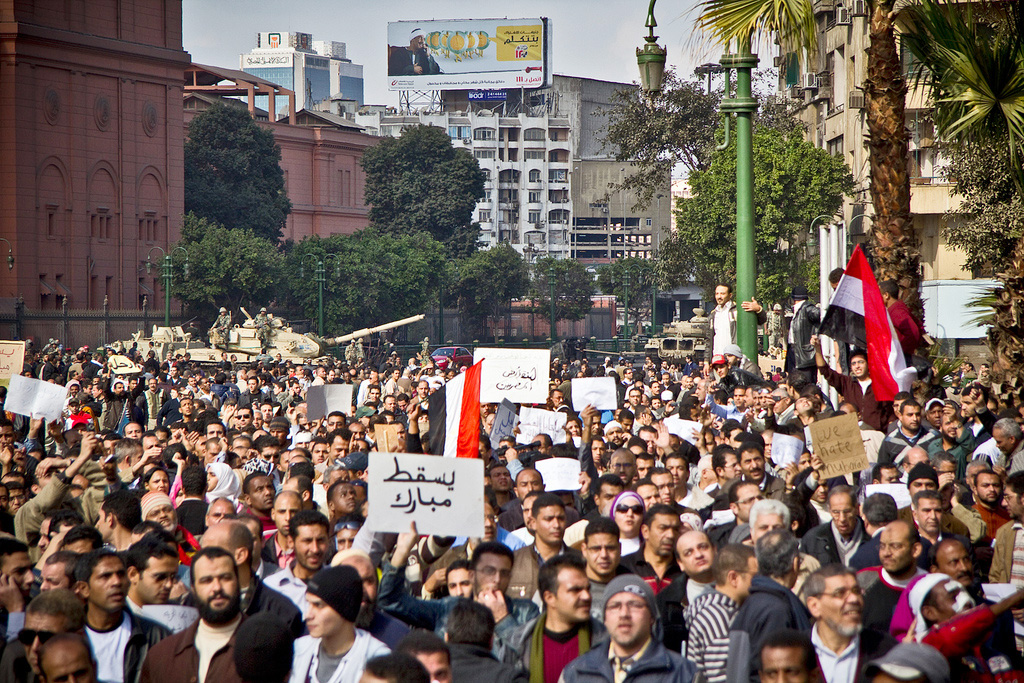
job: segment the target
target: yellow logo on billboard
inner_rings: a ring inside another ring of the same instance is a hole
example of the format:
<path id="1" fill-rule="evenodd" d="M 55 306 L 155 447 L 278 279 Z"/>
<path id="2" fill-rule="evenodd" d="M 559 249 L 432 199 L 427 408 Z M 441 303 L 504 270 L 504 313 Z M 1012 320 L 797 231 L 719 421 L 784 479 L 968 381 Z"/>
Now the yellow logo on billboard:
<path id="1" fill-rule="evenodd" d="M 526 60 L 539 61 L 543 58 L 542 51 L 543 25 L 504 26 L 498 26 L 494 40 L 497 46 L 496 57 L 498 61 L 522 61 Z"/>
<path id="2" fill-rule="evenodd" d="M 431 51 L 442 55 L 446 58 L 458 62 L 483 56 L 483 51 L 492 41 L 485 31 L 466 32 L 458 31 L 436 31 L 428 34 L 425 38 L 426 45 Z"/>

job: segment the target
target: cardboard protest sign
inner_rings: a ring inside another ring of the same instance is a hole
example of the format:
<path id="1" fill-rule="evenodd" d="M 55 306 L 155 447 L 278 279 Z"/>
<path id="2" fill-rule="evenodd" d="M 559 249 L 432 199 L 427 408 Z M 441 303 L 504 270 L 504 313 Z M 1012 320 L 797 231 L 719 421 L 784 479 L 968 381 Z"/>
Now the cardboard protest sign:
<path id="1" fill-rule="evenodd" d="M 824 463 L 824 475 L 827 479 L 866 469 L 869 465 L 859 428 L 858 420 L 856 414 L 845 414 L 841 416 L 814 421 L 809 427 L 813 452 L 821 458 Z"/>
<path id="2" fill-rule="evenodd" d="M 512 436 L 515 428 L 518 423 L 518 419 L 515 406 L 510 400 L 504 399 L 498 407 L 490 434 L 490 440 L 492 449 L 497 449 L 501 438 Z"/>
<path id="3" fill-rule="evenodd" d="M 615 379 L 611 377 L 594 377 L 592 378 L 575 378 L 571 380 L 571 394 L 573 410 L 579 413 L 589 405 L 598 410 L 616 410 L 618 406 L 617 388 Z"/>
<path id="4" fill-rule="evenodd" d="M 523 407 L 519 414 L 519 426 L 520 432 L 517 436 L 517 442 L 526 444 L 533 442 L 538 434 L 543 433 L 550 436 L 553 444 L 565 443 L 566 439 L 565 425 L 568 417 L 566 413 Z"/>
<path id="5" fill-rule="evenodd" d="M 307 405 L 307 418 L 311 421 L 322 419 L 332 412 L 338 411 L 346 415 L 351 413 L 353 390 L 353 384 L 331 384 L 318 386 L 310 386 L 307 391 L 306 401 Z"/>
<path id="6" fill-rule="evenodd" d="M 483 462 L 479 459 L 442 457 L 392 453 L 371 455 L 369 462 L 368 485 L 373 494 L 369 499 L 368 526 L 376 532 L 408 532 L 412 521 L 416 521 L 418 533 L 448 536 L 455 534 L 476 537 L 482 536 L 484 531 Z"/>
<path id="7" fill-rule="evenodd" d="M 534 468 L 541 474 L 546 491 L 580 491 L 579 477 L 582 467 L 577 459 L 559 457 L 535 461 Z"/>
<path id="8" fill-rule="evenodd" d="M 107 361 L 107 365 L 111 372 L 116 375 L 128 375 L 141 373 L 143 369 L 126 356 L 120 355 L 113 355 Z"/>
<path id="9" fill-rule="evenodd" d="M 550 351 L 509 348 L 477 348 L 474 353 L 473 364 L 486 359 L 481 369 L 480 403 L 499 403 L 506 398 L 515 403 L 545 403 L 548 397 L 550 373 Z"/>
<path id="10" fill-rule="evenodd" d="M 15 375 L 20 375 L 23 369 L 25 346 L 25 341 L 0 341 L 0 386 L 8 386 L 10 378 Z"/>
<path id="11" fill-rule="evenodd" d="M 5 404 L 5 409 L 11 412 L 35 418 L 44 418 L 48 422 L 56 421 L 60 419 L 67 393 L 67 387 L 19 375 L 15 375 L 10 378 L 10 383 L 7 398 Z"/>
<path id="12" fill-rule="evenodd" d="M 376 443 L 377 451 L 390 453 L 401 452 L 404 446 L 399 436 L 399 424 L 378 424 L 374 426 L 374 438 Z"/>

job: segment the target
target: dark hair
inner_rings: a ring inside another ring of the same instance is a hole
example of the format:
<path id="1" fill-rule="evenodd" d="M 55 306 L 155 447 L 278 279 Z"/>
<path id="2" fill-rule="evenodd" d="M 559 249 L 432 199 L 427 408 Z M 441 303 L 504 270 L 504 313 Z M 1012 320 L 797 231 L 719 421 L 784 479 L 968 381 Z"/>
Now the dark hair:
<path id="1" fill-rule="evenodd" d="M 961 546 L 968 554 L 968 558 L 970 558 L 970 549 L 966 548 L 961 540 L 953 535 L 942 539 L 937 543 L 931 545 L 928 551 L 928 563 L 929 567 L 933 567 L 937 565 L 937 557 L 938 553 L 943 546 L 951 543 L 955 543 Z"/>
<path id="2" fill-rule="evenodd" d="M 4 537 L 0 537 L 0 558 L 20 552 L 28 553 L 28 546 L 24 543 L 12 537 L 2 536 Z"/>
<path id="3" fill-rule="evenodd" d="M 69 585 L 74 583 L 74 573 L 76 564 L 81 554 L 70 551 L 60 550 L 47 557 L 44 563 L 45 566 L 60 564 L 64 565 L 64 573 L 69 582 Z"/>
<path id="4" fill-rule="evenodd" d="M 250 493 L 249 489 L 252 482 L 258 478 L 265 477 L 269 478 L 269 475 L 259 471 L 256 471 L 249 474 L 244 478 L 243 483 L 242 489 L 243 493 L 248 495 Z"/>
<path id="5" fill-rule="evenodd" d="M 758 539 L 755 550 L 759 568 L 759 573 L 770 578 L 781 578 L 787 576 L 793 569 L 794 560 L 799 556 L 799 542 L 788 529 L 774 529 Z"/>
<path id="6" fill-rule="evenodd" d="M 1011 474 L 1006 481 L 1006 488 L 1013 491 L 1017 496 L 1024 495 L 1024 471 Z"/>
<path id="7" fill-rule="evenodd" d="M 76 510 L 60 508 L 62 509 L 50 510 L 43 516 L 50 519 L 50 530 L 51 534 L 59 530 L 60 526 L 76 526 L 84 522 L 82 516 Z"/>
<path id="8" fill-rule="evenodd" d="M 898 283 L 894 280 L 885 280 L 879 283 L 879 289 L 882 294 L 887 294 L 893 298 L 898 298 L 899 290 Z"/>
<path id="9" fill-rule="evenodd" d="M 82 555 L 79 557 L 74 570 L 74 578 L 75 582 L 89 582 L 95 568 L 100 562 L 109 558 L 114 558 L 124 566 L 124 560 L 119 554 L 113 551 L 101 548 Z"/>
<path id="10" fill-rule="evenodd" d="M 67 531 L 62 541 L 61 549 L 65 548 L 74 543 L 85 540 L 91 544 L 91 549 L 94 550 L 101 548 L 104 543 L 101 533 L 93 526 L 83 524 L 74 527 Z"/>
<path id="11" fill-rule="evenodd" d="M 940 493 L 936 491 L 928 489 L 923 489 L 914 494 L 912 498 L 912 508 L 917 509 L 921 500 L 935 500 L 941 503 L 942 497 Z"/>
<path id="12" fill-rule="evenodd" d="M 200 465 L 184 467 L 181 474 L 182 490 L 186 496 L 201 496 L 205 494 L 207 490 L 207 475 L 205 470 Z"/>
<path id="13" fill-rule="evenodd" d="M 330 528 L 328 518 L 318 511 L 314 510 L 300 510 L 293 515 L 289 523 L 289 536 L 293 538 L 297 537 L 299 529 L 304 526 L 319 526 L 323 528 L 327 534 L 330 534 Z"/>
<path id="14" fill-rule="evenodd" d="M 564 505 L 561 499 L 553 493 L 541 492 L 535 498 L 530 509 L 532 514 L 536 517 L 541 509 L 548 507 L 557 507 L 564 510 Z"/>
<path id="15" fill-rule="evenodd" d="M 896 465 L 891 463 L 878 463 L 873 466 L 871 474 L 872 480 L 881 480 L 882 470 L 897 469 Z"/>
<path id="16" fill-rule="evenodd" d="M 845 272 L 842 267 L 838 267 L 829 272 L 828 279 L 831 284 L 838 284 Z"/>
<path id="17" fill-rule="evenodd" d="M 421 654 L 443 654 L 450 662 L 450 651 L 443 639 L 432 632 L 426 631 L 412 631 L 402 638 L 397 645 L 394 652 L 415 656 Z"/>
<path id="18" fill-rule="evenodd" d="M 741 486 L 748 486 L 752 485 L 758 487 L 757 483 L 753 481 L 746 481 L 738 479 L 732 481 L 727 490 L 727 500 L 730 505 L 738 504 L 739 500 L 738 495 L 739 497 L 738 491 Z"/>
<path id="19" fill-rule="evenodd" d="M 723 546 L 716 554 L 712 562 L 712 571 L 716 585 L 725 585 L 730 571 L 744 572 L 748 570 L 750 559 L 755 558 L 755 553 L 753 548 L 747 545 L 735 543 Z"/>
<path id="20" fill-rule="evenodd" d="M 898 510 L 895 502 L 891 495 L 883 493 L 876 493 L 866 498 L 862 506 L 862 513 L 866 522 L 876 527 L 881 527 L 897 519 L 898 515 Z"/>
<path id="21" fill-rule="evenodd" d="M 802 663 L 806 671 L 811 672 L 817 668 L 817 659 L 815 650 L 808 634 L 790 629 L 782 629 L 770 633 L 764 641 L 758 654 L 759 662 L 759 670 L 763 670 L 763 662 L 759 661 L 765 649 L 799 649 L 802 653 Z"/>
<path id="22" fill-rule="evenodd" d="M 585 574 L 586 570 L 586 563 L 582 558 L 576 555 L 562 554 L 549 559 L 540 569 L 538 575 L 538 592 L 542 600 L 546 592 L 557 594 L 558 586 L 558 576 L 562 569 L 574 569 Z"/>
<path id="23" fill-rule="evenodd" d="M 194 587 L 195 583 L 195 569 L 199 559 L 207 559 L 214 560 L 228 557 L 231 561 L 237 578 L 237 567 L 235 563 L 233 554 L 224 549 L 217 546 L 208 546 L 203 548 L 194 554 L 191 559 L 191 564 L 189 569 L 191 582 Z"/>
<path id="24" fill-rule="evenodd" d="M 314 466 L 308 462 L 302 461 L 291 465 L 288 470 L 288 478 L 291 478 L 303 476 L 309 478 L 311 482 L 315 478 L 316 472 Z"/>
<path id="25" fill-rule="evenodd" d="M 154 536 L 147 535 L 129 547 L 124 556 L 127 566 L 134 568 L 141 572 L 145 570 L 150 559 L 171 558 L 178 560 L 178 550 L 173 546 L 166 543 Z"/>
<path id="26" fill-rule="evenodd" d="M 906 408 L 910 407 L 914 407 L 921 408 L 921 404 L 917 400 L 912 397 L 910 397 L 903 402 L 900 407 L 900 414 L 903 414 Z"/>
<path id="27" fill-rule="evenodd" d="M 79 598 L 69 589 L 54 589 L 42 592 L 30 601 L 26 608 L 26 614 L 40 614 L 49 616 L 62 617 L 64 621 L 64 627 L 70 631 L 79 631 L 85 622 L 86 610 L 85 606 Z"/>
<path id="28" fill-rule="evenodd" d="M 475 645 L 486 648 L 491 648 L 494 633 L 495 623 L 493 615 L 489 609 L 481 604 L 467 599 L 459 599 L 452 608 L 447 621 L 447 634 L 449 643 Z"/>
<path id="29" fill-rule="evenodd" d="M 143 521 L 131 529 L 132 536 L 154 536 L 170 544 L 177 544 L 173 534 L 164 529 L 160 524 L 154 521 Z"/>
<path id="30" fill-rule="evenodd" d="M 726 456 L 731 454 L 739 458 L 735 451 L 731 446 L 725 445 L 721 445 L 713 449 L 712 456 L 712 468 L 715 470 L 726 467 Z"/>
<path id="31" fill-rule="evenodd" d="M 390 683 L 430 683 L 430 675 L 422 664 L 413 655 L 397 652 L 369 659 L 365 665 L 365 672 L 376 678 L 384 680 Z"/>
<path id="32" fill-rule="evenodd" d="M 657 515 L 665 515 L 673 517 L 678 520 L 679 518 L 678 514 L 672 506 L 661 503 L 654 503 L 646 512 L 643 519 L 643 524 L 649 526 Z"/>
<path id="33" fill-rule="evenodd" d="M 130 530 L 142 521 L 141 506 L 139 498 L 132 491 L 121 489 L 109 493 L 105 498 L 101 506 L 102 511 L 113 516 L 118 525 Z"/>
<path id="34" fill-rule="evenodd" d="M 505 544 L 495 541 L 479 543 L 473 551 L 471 559 L 471 567 L 475 570 L 479 563 L 482 556 L 485 554 L 497 555 L 508 559 L 510 563 L 514 563 L 514 553 Z"/>
<path id="35" fill-rule="evenodd" d="M 617 540 L 620 536 L 620 531 L 616 522 L 608 517 L 602 516 L 589 521 L 584 532 L 584 542 L 589 541 L 590 537 L 597 534 L 606 534 L 613 535 Z"/>

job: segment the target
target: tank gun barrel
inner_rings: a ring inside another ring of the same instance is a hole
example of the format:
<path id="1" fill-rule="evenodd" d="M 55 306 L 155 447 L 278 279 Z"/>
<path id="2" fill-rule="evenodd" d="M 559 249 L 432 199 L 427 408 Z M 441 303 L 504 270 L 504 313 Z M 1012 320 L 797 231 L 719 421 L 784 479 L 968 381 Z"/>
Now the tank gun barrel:
<path id="1" fill-rule="evenodd" d="M 371 328 L 366 328 L 344 335 L 323 340 L 325 346 L 335 346 L 358 338 L 365 337 L 371 334 L 399 327 L 421 321 L 426 317 L 423 313 L 418 315 L 395 321 Z"/>

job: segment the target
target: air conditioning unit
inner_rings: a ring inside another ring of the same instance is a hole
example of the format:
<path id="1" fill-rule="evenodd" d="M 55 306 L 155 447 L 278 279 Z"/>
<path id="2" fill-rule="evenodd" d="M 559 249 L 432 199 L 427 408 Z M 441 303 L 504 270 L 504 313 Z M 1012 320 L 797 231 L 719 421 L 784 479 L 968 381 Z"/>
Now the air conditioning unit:
<path id="1" fill-rule="evenodd" d="M 802 99 L 801 89 L 797 86 L 792 86 L 788 88 L 787 87 L 786 92 L 787 96 L 791 99 L 798 100 Z"/>
<path id="2" fill-rule="evenodd" d="M 863 92 L 859 91 L 854 91 L 849 93 L 848 100 L 848 105 L 850 109 L 863 109 L 865 105 L 865 97 Z"/>
<path id="3" fill-rule="evenodd" d="M 470 145 L 472 141 L 471 138 L 465 137 L 466 138 L 462 138 L 462 140 L 463 144 Z"/>
<path id="4" fill-rule="evenodd" d="M 817 74 L 813 73 L 805 73 L 803 76 L 803 80 L 802 87 L 805 89 L 817 89 L 818 85 L 818 81 Z"/>
<path id="5" fill-rule="evenodd" d="M 866 0 L 855 0 L 852 4 L 851 17 L 864 17 L 868 16 L 868 9 Z"/>
<path id="6" fill-rule="evenodd" d="M 838 7 L 836 10 L 836 26 L 849 26 L 851 23 L 851 19 L 850 10 L 844 7 Z"/>

